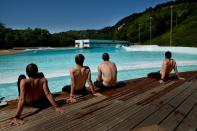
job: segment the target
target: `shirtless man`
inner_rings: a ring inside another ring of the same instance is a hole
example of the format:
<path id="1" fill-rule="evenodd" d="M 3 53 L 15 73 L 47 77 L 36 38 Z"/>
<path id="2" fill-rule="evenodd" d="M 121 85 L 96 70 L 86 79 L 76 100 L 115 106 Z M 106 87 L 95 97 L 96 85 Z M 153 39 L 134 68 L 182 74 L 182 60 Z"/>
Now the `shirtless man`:
<path id="1" fill-rule="evenodd" d="M 111 58 L 109 58 L 109 54 L 107 53 L 103 53 L 102 58 L 104 61 L 103 63 L 98 66 L 98 77 L 96 82 L 94 83 L 96 87 L 100 88 L 104 90 L 108 88 L 115 87 L 117 83 L 117 68 L 115 64 L 116 63 L 114 63 L 108 60 Z"/>
<path id="2" fill-rule="evenodd" d="M 177 65 L 175 61 L 176 60 L 171 59 L 172 54 L 170 54 L 172 53 L 168 51 L 166 52 L 165 53 L 165 60 L 163 62 L 161 70 L 159 72 L 153 73 L 148 74 L 149 77 L 153 77 L 161 80 L 159 80 L 160 83 L 164 83 L 165 80 L 170 78 L 170 74 L 172 70 L 174 70 L 176 77 L 180 80 L 185 80 L 185 78 L 179 76 L 178 70 L 177 69 Z"/>
<path id="3" fill-rule="evenodd" d="M 19 125 L 24 123 L 24 121 L 20 119 L 20 116 L 23 109 L 24 105 L 29 105 L 35 107 L 40 107 L 40 108 L 48 102 L 46 99 L 47 98 L 57 112 L 63 112 L 63 111 L 56 103 L 52 95 L 49 90 L 48 85 L 47 79 L 43 77 L 44 78 L 40 78 L 38 74 L 38 70 L 37 65 L 33 64 L 29 64 L 26 68 L 26 72 L 29 78 L 27 79 L 22 79 L 20 82 L 20 93 L 18 105 L 16 114 L 14 118 L 12 119 L 11 124 Z"/>
<path id="4" fill-rule="evenodd" d="M 71 67 L 69 71 L 70 71 L 71 83 L 70 96 L 70 100 L 72 103 L 77 101 L 76 97 L 74 93 L 77 91 L 79 92 L 82 91 L 82 92 L 87 91 L 86 87 L 85 86 L 86 81 L 88 82 L 89 88 L 94 96 L 101 96 L 101 94 L 94 91 L 94 87 L 92 83 L 91 76 L 91 72 L 89 67 L 85 66 L 83 66 L 84 59 L 85 59 L 83 55 L 81 54 L 79 54 L 75 56 L 76 67 Z"/>

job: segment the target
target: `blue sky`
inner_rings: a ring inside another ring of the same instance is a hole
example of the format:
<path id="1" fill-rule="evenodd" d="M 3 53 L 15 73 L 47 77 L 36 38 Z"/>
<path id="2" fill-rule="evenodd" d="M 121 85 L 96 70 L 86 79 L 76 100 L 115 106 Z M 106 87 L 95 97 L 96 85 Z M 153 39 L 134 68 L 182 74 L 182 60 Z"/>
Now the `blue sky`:
<path id="1" fill-rule="evenodd" d="M 0 0 L 0 22 L 5 24 L 8 28 L 9 27 L 16 29 L 34 28 L 37 27 L 46 29 L 50 31 L 51 33 L 72 30 L 95 29 L 99 29 L 107 26 L 111 26 L 118 22 L 121 19 L 136 12 L 141 12 L 150 7 L 154 7 L 158 4 L 163 3 L 170 1 L 171 0 Z"/>

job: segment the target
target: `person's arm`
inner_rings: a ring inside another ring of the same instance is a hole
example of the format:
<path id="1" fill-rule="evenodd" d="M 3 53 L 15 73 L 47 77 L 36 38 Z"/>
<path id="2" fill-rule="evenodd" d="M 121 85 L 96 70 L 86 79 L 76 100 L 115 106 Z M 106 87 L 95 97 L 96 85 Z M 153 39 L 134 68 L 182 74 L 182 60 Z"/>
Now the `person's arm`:
<path id="1" fill-rule="evenodd" d="M 70 96 L 72 97 L 74 95 L 75 83 L 74 74 L 73 69 L 70 69 L 70 73 L 71 83 L 71 87 Z"/>
<path id="2" fill-rule="evenodd" d="M 88 81 L 87 79 L 89 87 L 91 90 L 92 94 L 95 94 L 94 88 L 92 87 L 94 87 L 91 79 L 91 72 L 89 68 L 88 77 Z"/>
<path id="3" fill-rule="evenodd" d="M 98 68 L 98 76 L 97 81 L 102 81 L 102 76 L 101 67 L 100 66 L 102 65 L 99 65 Z"/>
<path id="4" fill-rule="evenodd" d="M 25 80 L 21 80 L 20 85 L 20 93 L 19 100 L 17 108 L 17 111 L 15 117 L 12 119 L 11 124 L 18 125 L 20 125 L 24 123 L 24 121 L 20 119 L 20 116 L 24 106 L 25 101 L 26 89 L 25 84 Z"/>
<path id="5" fill-rule="evenodd" d="M 116 82 L 117 80 L 117 67 L 115 63 L 114 63 L 116 76 Z"/>
<path id="6" fill-rule="evenodd" d="M 163 61 L 161 72 L 161 78 L 159 82 L 162 83 L 164 83 L 164 79 L 166 74 L 166 68 L 167 66 L 165 61 Z"/>
<path id="7" fill-rule="evenodd" d="M 94 96 L 102 96 L 102 94 L 98 93 L 95 92 L 93 82 L 92 84 L 91 76 L 91 72 L 89 68 L 88 77 L 88 81 L 87 79 L 89 87 L 91 90 L 91 91 Z"/>
<path id="8" fill-rule="evenodd" d="M 73 69 L 70 69 L 70 72 L 71 84 L 70 96 L 70 100 L 72 103 L 77 101 L 78 100 L 74 98 L 74 90 L 76 85 L 75 82 Z"/>
<path id="9" fill-rule="evenodd" d="M 176 62 L 174 61 L 173 60 L 174 67 L 173 68 L 177 78 L 179 79 L 180 76 L 179 75 L 177 68 Z"/>
<path id="10" fill-rule="evenodd" d="M 178 71 L 176 62 L 174 61 L 173 60 L 174 64 L 174 67 L 173 68 L 177 78 L 180 80 L 185 80 L 185 78 L 181 77 L 180 76 Z"/>
<path id="11" fill-rule="evenodd" d="M 62 112 L 64 111 L 59 107 L 58 106 L 55 101 L 48 87 L 48 82 L 46 78 L 42 78 L 44 82 L 43 83 L 43 89 L 45 94 L 47 98 L 55 109 L 56 111 L 61 113 Z"/>

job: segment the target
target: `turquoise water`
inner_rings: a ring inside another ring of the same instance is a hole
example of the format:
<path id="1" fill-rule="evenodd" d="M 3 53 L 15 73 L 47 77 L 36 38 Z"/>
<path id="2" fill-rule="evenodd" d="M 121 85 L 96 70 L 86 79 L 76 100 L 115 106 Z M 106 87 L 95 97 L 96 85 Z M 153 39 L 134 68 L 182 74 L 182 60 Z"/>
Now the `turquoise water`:
<path id="1" fill-rule="evenodd" d="M 0 97 L 4 96 L 7 99 L 12 99 L 18 96 L 16 83 L 18 75 L 25 74 L 26 65 L 33 62 L 37 64 L 40 72 L 44 72 L 45 75 L 48 79 L 49 87 L 52 92 L 56 92 L 60 91 L 63 86 L 70 83 L 69 73 L 68 71 L 70 67 L 75 66 L 74 57 L 76 54 L 81 53 L 85 55 L 85 61 L 84 65 L 88 65 L 91 69 L 92 73 L 92 80 L 95 81 L 97 74 L 97 67 L 102 61 L 101 57 L 102 53 L 107 52 L 110 54 L 111 60 L 117 64 L 118 72 L 118 80 L 125 80 L 135 78 L 143 77 L 147 75 L 147 73 L 154 71 L 158 71 L 160 69 L 163 58 L 163 54 L 165 51 L 165 49 L 161 47 L 148 46 L 148 48 L 144 46 L 139 47 L 111 48 L 102 48 L 80 49 L 62 49 L 40 50 L 35 50 L 21 54 L 13 55 L 8 55 L 0 56 Z M 166 50 L 173 50 L 173 58 L 176 59 L 178 66 L 179 64 L 178 71 L 186 71 L 197 70 L 197 49 L 195 48 L 188 49 L 172 48 L 167 48 Z M 183 53 L 180 51 L 183 50 Z"/>

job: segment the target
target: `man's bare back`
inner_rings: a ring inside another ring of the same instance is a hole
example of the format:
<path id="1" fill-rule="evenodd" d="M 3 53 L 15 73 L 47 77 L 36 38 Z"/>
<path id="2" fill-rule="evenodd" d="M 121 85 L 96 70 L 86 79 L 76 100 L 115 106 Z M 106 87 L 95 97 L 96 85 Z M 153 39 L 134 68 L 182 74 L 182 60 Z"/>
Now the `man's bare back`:
<path id="1" fill-rule="evenodd" d="M 73 76 L 74 83 L 71 84 L 75 84 L 74 87 L 75 87 L 74 90 L 78 90 L 84 88 L 85 86 L 86 81 L 88 78 L 89 72 L 90 74 L 90 69 L 87 67 L 79 67 L 79 66 L 75 68 L 70 68 L 70 74 L 72 78 Z"/>
<path id="2" fill-rule="evenodd" d="M 101 94 L 99 93 L 95 93 L 93 84 L 92 83 L 91 76 L 91 72 L 89 67 L 85 66 L 83 66 L 83 64 L 85 57 L 81 54 L 79 54 L 75 56 L 76 67 L 74 68 L 70 68 L 70 72 L 71 84 L 70 96 L 70 100 L 71 102 L 75 102 L 78 100 L 75 97 L 74 93 L 76 90 L 85 89 L 86 91 L 85 84 L 87 80 L 89 86 L 90 87 L 88 87 L 90 91 L 91 91 L 94 96 L 101 96 Z"/>
<path id="3" fill-rule="evenodd" d="M 164 81 L 169 79 L 170 78 L 170 74 L 172 71 L 173 70 L 174 70 L 176 77 L 180 80 L 185 80 L 185 78 L 179 76 L 179 73 L 177 69 L 177 65 L 175 60 L 171 59 L 172 55 L 170 51 L 166 51 L 168 52 L 165 52 L 165 58 L 162 65 L 161 70 L 158 72 L 152 72 L 148 74 L 148 77 L 153 77 L 151 78 L 159 79 L 160 84 L 161 83 L 164 83 Z"/>
<path id="4" fill-rule="evenodd" d="M 62 112 L 64 111 L 60 108 L 59 108 L 54 99 L 48 87 L 48 83 L 46 78 L 40 78 L 38 71 L 38 68 L 36 64 L 30 63 L 32 64 L 27 65 L 26 70 L 26 72 L 29 78 L 27 79 L 22 79 L 19 83 L 20 93 L 19 100 L 15 117 L 12 119 L 11 124 L 19 125 L 24 123 L 24 121 L 20 119 L 20 116 L 22 111 L 25 104 L 34 104 L 32 105 L 38 104 L 39 107 L 43 105 L 39 105 L 41 104 L 45 104 L 45 102 L 42 102 L 42 101 L 44 97 L 48 99 L 57 112 Z M 41 103 L 39 104 L 37 103 Z"/>
<path id="5" fill-rule="evenodd" d="M 108 60 L 111 58 L 109 58 L 109 54 L 107 53 L 103 53 L 102 58 L 104 62 L 98 66 L 98 75 L 97 80 L 98 81 L 94 82 L 94 85 L 102 90 L 105 90 L 106 88 L 115 87 L 117 83 L 117 69 L 116 64 Z"/>
<path id="6" fill-rule="evenodd" d="M 176 62 L 172 59 L 165 59 L 163 62 L 162 67 L 160 73 L 163 74 L 161 73 L 165 72 L 165 75 L 168 76 L 169 76 L 172 70 L 174 69 L 175 71 L 176 66 Z"/>
<path id="7" fill-rule="evenodd" d="M 180 77 L 178 72 L 177 67 L 175 60 L 171 59 L 172 54 L 170 54 L 172 53 L 168 51 L 166 52 L 165 53 L 165 59 L 162 65 L 161 72 L 160 70 L 161 78 L 159 82 L 162 83 L 164 83 L 164 80 L 167 75 L 168 79 L 170 76 L 171 71 L 174 70 L 175 73 L 177 78 L 181 80 L 185 80 L 185 78 Z"/>
<path id="8" fill-rule="evenodd" d="M 38 78 L 34 79 L 30 78 L 29 79 L 25 79 L 20 82 L 23 83 L 24 83 L 26 90 L 26 96 L 25 100 L 26 104 L 31 104 L 33 102 L 41 100 L 45 98 L 46 98 L 44 91 L 43 86 L 46 81 L 46 79 L 44 78 L 40 79 Z"/>
<path id="9" fill-rule="evenodd" d="M 102 80 L 104 85 L 107 86 L 116 86 L 117 80 L 117 70 L 116 66 L 113 62 L 107 61 L 103 62 L 100 66 L 99 64 L 98 70 L 102 75 Z"/>

